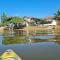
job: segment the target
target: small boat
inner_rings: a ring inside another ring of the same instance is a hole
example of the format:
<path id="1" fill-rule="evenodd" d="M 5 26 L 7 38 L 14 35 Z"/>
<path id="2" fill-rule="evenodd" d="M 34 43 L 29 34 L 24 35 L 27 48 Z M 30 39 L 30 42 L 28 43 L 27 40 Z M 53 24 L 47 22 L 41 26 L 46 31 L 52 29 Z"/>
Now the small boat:
<path id="1" fill-rule="evenodd" d="M 5 51 L 0 58 L 0 60 L 22 60 L 13 50 L 9 49 Z"/>

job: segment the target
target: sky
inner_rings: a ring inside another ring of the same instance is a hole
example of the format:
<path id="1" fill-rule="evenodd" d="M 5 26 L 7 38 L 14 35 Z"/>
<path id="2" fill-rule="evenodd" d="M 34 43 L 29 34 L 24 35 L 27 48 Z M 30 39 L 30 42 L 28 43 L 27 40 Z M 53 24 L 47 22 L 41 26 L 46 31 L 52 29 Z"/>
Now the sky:
<path id="1" fill-rule="evenodd" d="M 0 17 L 3 12 L 4 12 L 9 16 L 24 16 L 37 17 L 41 18 L 44 17 L 49 16 L 53 16 L 54 14 L 57 10 L 58 9 L 60 8 L 60 0 L 0 0 Z"/>

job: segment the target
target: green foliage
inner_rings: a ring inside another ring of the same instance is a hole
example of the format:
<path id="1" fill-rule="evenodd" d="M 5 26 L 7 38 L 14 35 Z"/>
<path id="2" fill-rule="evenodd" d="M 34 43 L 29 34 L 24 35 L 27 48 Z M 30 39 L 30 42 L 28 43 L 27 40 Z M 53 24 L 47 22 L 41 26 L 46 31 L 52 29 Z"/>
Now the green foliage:
<path id="1" fill-rule="evenodd" d="M 17 23 L 25 21 L 21 18 L 17 17 L 12 17 L 12 19 L 8 22 Z"/>
<path id="2" fill-rule="evenodd" d="M 0 22 L 0 27 L 3 26 L 2 22 L 1 24 Z"/>
<path id="3" fill-rule="evenodd" d="M 1 22 L 3 23 L 7 22 L 7 21 L 9 17 L 3 12 L 2 16 L 1 17 Z"/>
<path id="4" fill-rule="evenodd" d="M 59 8 L 55 14 L 53 19 L 58 20 L 60 20 L 60 10 Z"/>
<path id="5" fill-rule="evenodd" d="M 9 17 L 3 12 L 2 16 L 1 17 L 1 22 L 0 26 L 4 26 L 9 24 L 10 22 L 15 23 L 23 22 L 24 20 L 22 18 L 18 17 Z"/>
<path id="6" fill-rule="evenodd" d="M 56 15 L 56 16 L 60 16 L 60 9 L 58 9 Z"/>

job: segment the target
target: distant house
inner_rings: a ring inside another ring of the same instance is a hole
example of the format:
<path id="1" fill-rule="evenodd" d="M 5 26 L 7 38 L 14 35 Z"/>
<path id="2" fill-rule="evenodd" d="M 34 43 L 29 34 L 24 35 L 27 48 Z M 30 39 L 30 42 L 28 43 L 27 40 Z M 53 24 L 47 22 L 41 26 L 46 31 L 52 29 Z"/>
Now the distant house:
<path id="1" fill-rule="evenodd" d="M 50 16 L 48 17 L 43 18 L 43 20 L 44 20 L 49 23 L 44 24 L 44 26 L 55 26 L 57 24 L 55 19 L 54 21 L 52 16 L 51 18 Z"/>
<path id="2" fill-rule="evenodd" d="M 51 21 L 53 22 L 46 24 L 43 25 L 45 26 L 56 26 L 57 22 L 54 20 Z"/>
<path id="3" fill-rule="evenodd" d="M 27 22 L 31 22 L 31 17 L 24 16 L 23 19 L 27 21 Z"/>
<path id="4" fill-rule="evenodd" d="M 31 26 L 36 25 L 36 23 L 32 17 L 28 17 L 27 16 L 23 17 L 25 21 L 26 21 L 28 25 L 33 25 Z"/>
<path id="5" fill-rule="evenodd" d="M 53 20 L 52 17 L 48 16 L 50 17 L 46 17 L 42 19 L 45 20 L 48 22 L 51 22 Z"/>

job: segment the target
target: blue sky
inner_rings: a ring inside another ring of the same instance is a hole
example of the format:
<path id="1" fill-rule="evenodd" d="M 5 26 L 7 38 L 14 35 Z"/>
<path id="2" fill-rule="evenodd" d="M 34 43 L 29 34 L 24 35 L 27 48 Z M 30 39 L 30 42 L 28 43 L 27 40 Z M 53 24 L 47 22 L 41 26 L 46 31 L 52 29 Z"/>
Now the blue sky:
<path id="1" fill-rule="evenodd" d="M 6 12 L 7 15 L 12 16 L 28 16 L 39 17 L 52 16 L 53 16 L 57 9 L 60 8 L 60 0 L 0 0 L 0 14 L 1 16 L 2 12 Z"/>

